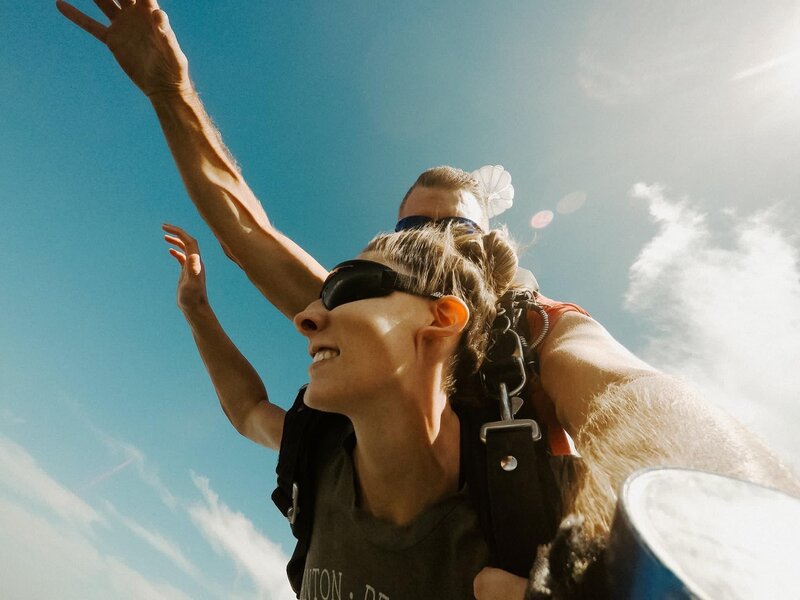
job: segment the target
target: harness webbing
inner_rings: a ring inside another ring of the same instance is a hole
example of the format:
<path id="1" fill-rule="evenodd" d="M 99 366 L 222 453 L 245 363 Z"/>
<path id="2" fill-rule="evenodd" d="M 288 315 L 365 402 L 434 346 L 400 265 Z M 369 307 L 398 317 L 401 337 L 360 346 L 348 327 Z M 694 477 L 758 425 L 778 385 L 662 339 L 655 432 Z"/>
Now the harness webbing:
<path id="1" fill-rule="evenodd" d="M 556 532 L 560 510 L 560 494 L 550 464 L 547 449 L 547 437 L 543 436 L 532 402 L 526 402 L 516 395 L 524 391 L 529 373 L 535 372 L 534 355 L 527 347 L 527 311 L 533 300 L 530 291 L 512 290 L 500 299 L 486 358 L 479 372 L 486 396 L 497 400 L 500 419 L 482 424 L 480 438 L 485 444 L 487 503 L 480 508 L 489 515 L 490 525 L 486 534 L 494 540 L 493 549 L 498 567 L 527 578 L 538 545 L 549 542 Z"/>

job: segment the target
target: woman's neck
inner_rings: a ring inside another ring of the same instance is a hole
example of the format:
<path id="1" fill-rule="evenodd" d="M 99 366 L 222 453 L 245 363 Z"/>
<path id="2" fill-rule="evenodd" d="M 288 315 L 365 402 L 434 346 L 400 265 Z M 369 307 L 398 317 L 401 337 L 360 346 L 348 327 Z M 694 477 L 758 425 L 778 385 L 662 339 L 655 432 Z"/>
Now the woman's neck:
<path id="1" fill-rule="evenodd" d="M 460 424 L 445 395 L 440 389 L 431 388 L 428 393 L 419 394 L 419 387 L 411 400 L 384 404 L 393 408 L 377 414 L 351 417 L 356 435 L 356 445 L 353 452 L 359 506 L 374 516 L 399 525 L 408 524 L 426 508 L 457 492 L 459 476 Z"/>

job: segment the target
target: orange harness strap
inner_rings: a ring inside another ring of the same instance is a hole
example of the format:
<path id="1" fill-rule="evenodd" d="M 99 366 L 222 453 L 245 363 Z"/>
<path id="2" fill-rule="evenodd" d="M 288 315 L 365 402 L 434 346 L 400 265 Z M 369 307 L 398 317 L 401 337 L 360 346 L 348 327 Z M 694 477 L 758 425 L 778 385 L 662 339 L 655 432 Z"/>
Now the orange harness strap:
<path id="1" fill-rule="evenodd" d="M 527 385 L 529 394 L 532 399 L 537 414 L 542 422 L 547 433 L 547 438 L 551 456 L 580 456 L 571 437 L 558 420 L 553 402 L 547 395 L 542 387 L 540 377 L 531 377 Z M 590 317 L 589 313 L 579 306 L 574 304 L 555 301 L 539 294 L 537 298 L 538 303 L 543 306 L 544 310 L 548 317 L 549 331 L 552 331 L 563 314 L 574 311 Z M 541 314 L 535 310 L 528 312 L 528 321 L 531 332 L 531 340 L 536 340 L 544 327 L 544 321 Z"/>

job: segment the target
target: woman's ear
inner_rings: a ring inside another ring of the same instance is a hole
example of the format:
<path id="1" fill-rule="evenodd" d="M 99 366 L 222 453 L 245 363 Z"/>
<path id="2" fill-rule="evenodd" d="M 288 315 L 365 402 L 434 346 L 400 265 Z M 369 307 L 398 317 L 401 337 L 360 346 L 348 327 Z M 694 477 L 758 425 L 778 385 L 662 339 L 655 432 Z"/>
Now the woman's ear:
<path id="1" fill-rule="evenodd" d="M 447 295 L 437 300 L 432 306 L 433 320 L 431 324 L 424 328 L 426 333 L 434 337 L 446 337 L 455 335 L 459 335 L 466 326 L 469 319 L 469 310 L 466 304 L 458 297 L 451 295 Z"/>

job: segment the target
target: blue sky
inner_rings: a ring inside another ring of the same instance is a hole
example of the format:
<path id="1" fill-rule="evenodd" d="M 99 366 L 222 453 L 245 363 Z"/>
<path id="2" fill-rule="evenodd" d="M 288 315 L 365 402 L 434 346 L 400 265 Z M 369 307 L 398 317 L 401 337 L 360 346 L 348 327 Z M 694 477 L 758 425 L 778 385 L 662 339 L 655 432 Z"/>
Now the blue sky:
<path id="1" fill-rule="evenodd" d="M 794 1 L 638 3 L 631 0 L 594 3 L 304 3 L 164 2 L 204 102 L 274 223 L 328 266 L 355 255 L 373 233 L 392 227 L 398 201 L 419 172 L 436 164 L 452 164 L 469 170 L 499 162 L 511 172 L 517 192 L 514 207 L 499 218 L 527 248 L 521 262 L 537 274 L 546 295 L 581 303 L 623 343 L 654 365 L 691 380 L 711 401 L 725 406 L 763 435 L 789 463 L 800 466 L 800 447 L 789 425 L 800 420 L 800 316 L 797 149 L 800 138 L 800 13 Z M 176 266 L 163 245 L 159 225 L 168 220 L 198 236 L 207 266 L 211 299 L 224 325 L 264 378 L 273 401 L 286 406 L 304 381 L 308 360 L 303 341 L 223 255 L 187 198 L 149 105 L 97 42 L 62 19 L 49 1 L 4 6 L 0 27 L 0 281 L 0 556 L 2 597 L 96 597 L 287 598 L 282 564 L 291 547 L 288 528 L 267 498 L 274 485 L 274 456 L 235 434 L 220 409 L 175 302 Z M 543 209 L 555 212 L 551 225 L 534 230 L 529 219 Z M 90 1 L 77 5 L 100 18 Z"/>

